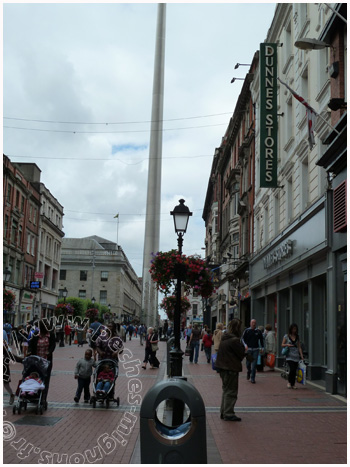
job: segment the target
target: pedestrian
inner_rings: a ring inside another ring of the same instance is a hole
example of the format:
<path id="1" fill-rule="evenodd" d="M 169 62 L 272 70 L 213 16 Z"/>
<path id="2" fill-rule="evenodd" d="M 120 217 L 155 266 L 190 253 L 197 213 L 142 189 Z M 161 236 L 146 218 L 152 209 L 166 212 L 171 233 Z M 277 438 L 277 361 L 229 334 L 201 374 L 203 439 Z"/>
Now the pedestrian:
<path id="1" fill-rule="evenodd" d="M 6 331 L 9 345 L 11 345 L 12 341 L 11 343 L 11 336 L 12 326 L 9 321 L 6 321 L 3 327 L 4 330 Z"/>
<path id="2" fill-rule="evenodd" d="M 91 347 L 93 351 L 93 355 L 95 362 L 96 360 L 97 353 L 96 346 L 96 342 L 100 334 L 100 327 L 103 325 L 99 322 L 98 317 L 97 315 L 94 319 L 94 322 L 90 324 L 90 328 L 92 331 L 90 347 Z"/>
<path id="3" fill-rule="evenodd" d="M 272 329 L 272 325 L 270 324 L 266 324 L 265 329 L 265 358 L 266 360 L 268 354 L 271 354 L 276 355 L 276 338 L 275 333 Z M 272 371 L 274 371 L 274 368 L 271 368 Z"/>
<path id="4" fill-rule="evenodd" d="M 131 323 L 130 323 L 127 329 L 128 329 L 129 337 L 129 342 L 130 340 L 131 342 L 132 336 L 134 329 Z"/>
<path id="5" fill-rule="evenodd" d="M 163 330 L 162 326 L 161 325 L 158 330 L 159 341 L 160 339 L 161 341 Z"/>
<path id="6" fill-rule="evenodd" d="M 158 335 L 154 330 L 154 328 L 150 327 L 148 329 L 146 340 L 145 351 L 145 355 L 142 368 L 146 369 L 148 361 L 149 362 L 152 369 L 155 368 L 159 368 L 160 363 L 156 356 L 156 353 L 158 345 Z"/>
<path id="7" fill-rule="evenodd" d="M 212 334 L 211 335 L 211 330 L 207 328 L 206 333 L 203 335 L 202 342 L 206 356 L 207 360 L 207 363 L 210 363 L 211 359 L 211 351 L 213 343 Z"/>
<path id="8" fill-rule="evenodd" d="M 70 326 L 66 320 L 65 323 L 64 329 L 65 339 L 65 343 L 68 344 L 69 342 L 72 330 Z"/>
<path id="9" fill-rule="evenodd" d="M 258 372 L 263 372 L 264 370 L 265 363 L 264 362 L 264 357 L 265 341 L 265 337 L 264 326 L 258 326 L 258 328 L 261 332 L 263 337 L 263 343 L 262 347 L 259 341 L 259 353 L 258 355 L 256 368 Z"/>
<path id="10" fill-rule="evenodd" d="M 200 341 L 203 336 L 203 332 L 199 330 L 198 325 L 199 324 L 195 324 L 190 336 L 190 339 L 189 344 L 191 348 L 191 353 L 189 361 L 193 364 L 193 358 L 196 365 L 198 363 L 199 349 Z"/>
<path id="11" fill-rule="evenodd" d="M 116 324 L 116 328 L 117 336 L 118 336 L 124 341 L 122 342 L 126 342 L 126 332 L 124 327 L 118 322 Z"/>
<path id="12" fill-rule="evenodd" d="M 141 324 L 139 328 L 139 335 L 140 341 L 140 345 L 143 346 L 143 340 L 144 340 L 146 336 L 145 337 L 146 331 L 146 326 L 145 328 L 144 324 Z"/>
<path id="13" fill-rule="evenodd" d="M 10 361 L 14 359 L 17 362 L 22 362 L 24 357 L 20 357 L 11 352 L 8 343 L 8 337 L 6 332 L 4 329 L 3 348 L 3 385 L 5 389 L 10 396 L 9 404 L 12 405 L 15 399 L 15 395 L 12 389 L 10 384 L 11 380 L 10 369 Z M 4 337 L 6 333 L 6 338 Z"/>
<path id="14" fill-rule="evenodd" d="M 168 335 L 168 333 L 167 335 L 168 327 L 168 321 L 165 319 L 163 326 L 163 334 L 166 339 Z"/>
<path id="15" fill-rule="evenodd" d="M 96 341 L 96 348 L 98 355 L 98 360 L 109 359 L 119 361 L 118 355 L 123 352 L 124 345 L 121 337 L 117 336 L 117 330 L 116 323 L 113 322 L 100 328 L 100 334 Z"/>
<path id="16" fill-rule="evenodd" d="M 217 353 L 219 348 L 223 332 L 223 324 L 221 323 L 217 323 L 216 328 L 216 329 L 213 334 L 214 353 Z"/>
<path id="17" fill-rule="evenodd" d="M 84 341 L 83 337 L 84 331 L 83 327 L 78 325 L 76 329 L 77 334 L 78 348 L 79 346 L 83 347 Z"/>
<path id="18" fill-rule="evenodd" d="M 243 334 L 242 339 L 243 344 L 248 355 L 250 355 L 253 359 L 253 360 L 246 358 L 247 375 L 247 380 L 251 380 L 251 383 L 255 384 L 255 378 L 257 361 L 260 349 L 263 351 L 263 336 L 261 332 L 256 325 L 256 319 L 251 319 L 249 328 L 246 328 Z"/>
<path id="19" fill-rule="evenodd" d="M 288 347 L 289 348 L 286 360 L 289 366 L 288 384 L 287 385 L 288 388 L 296 389 L 295 385 L 296 375 L 297 370 L 300 359 L 304 361 L 302 349 L 299 338 L 298 331 L 298 327 L 296 323 L 292 323 L 289 327 L 288 334 L 285 335 L 282 342 L 282 348 Z"/>
<path id="20" fill-rule="evenodd" d="M 244 346 L 241 341 L 241 321 L 238 319 L 233 319 L 228 325 L 227 331 L 223 334 L 217 354 L 216 367 L 219 372 L 222 382 L 222 396 L 220 412 L 220 417 L 225 421 L 241 421 L 240 417 L 236 416 L 235 411 L 235 406 L 238 395 L 238 390 L 239 372 L 242 372 L 242 361 L 245 355 L 245 351 Z"/>
<path id="21" fill-rule="evenodd" d="M 46 402 L 48 392 L 51 375 L 52 368 L 53 364 L 53 353 L 55 349 L 56 345 L 56 339 L 54 329 L 50 329 L 45 325 L 49 325 L 49 322 L 44 323 L 43 319 L 40 319 L 39 324 L 39 329 L 37 330 L 30 336 L 28 344 L 28 355 L 35 355 L 44 358 L 50 362 L 47 370 L 47 374 L 44 382 L 45 388 L 43 392 L 43 398 Z"/>
<path id="22" fill-rule="evenodd" d="M 186 345 L 189 346 L 190 339 L 192 332 L 192 326 L 193 325 L 189 324 L 186 330 Z"/>

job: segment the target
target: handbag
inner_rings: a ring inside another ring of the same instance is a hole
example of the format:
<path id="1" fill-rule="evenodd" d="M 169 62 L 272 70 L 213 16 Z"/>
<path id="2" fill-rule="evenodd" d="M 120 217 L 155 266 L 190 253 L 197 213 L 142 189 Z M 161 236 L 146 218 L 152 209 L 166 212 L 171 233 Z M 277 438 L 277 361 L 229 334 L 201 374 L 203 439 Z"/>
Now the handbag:
<path id="1" fill-rule="evenodd" d="M 282 355 L 286 357 L 288 356 L 289 351 L 289 347 L 284 347 L 282 350 Z"/>
<path id="2" fill-rule="evenodd" d="M 192 351 L 191 347 L 189 346 L 187 346 L 185 350 L 185 356 L 190 356 Z"/>
<path id="3" fill-rule="evenodd" d="M 269 368 L 274 368 L 275 364 L 275 355 L 271 353 L 268 353 L 266 357 L 266 366 L 271 367 Z"/>
<path id="4" fill-rule="evenodd" d="M 152 351 L 153 352 L 157 352 L 155 351 L 159 350 L 158 344 L 157 343 L 153 343 L 152 345 L 151 343 Z"/>
<path id="5" fill-rule="evenodd" d="M 217 371 L 216 364 L 217 354 L 215 353 L 216 354 L 212 354 L 211 357 L 212 369 Z"/>
<path id="6" fill-rule="evenodd" d="M 298 364 L 297 375 L 297 382 L 302 383 L 300 384 L 306 385 L 306 366 L 305 364 L 301 359 Z"/>

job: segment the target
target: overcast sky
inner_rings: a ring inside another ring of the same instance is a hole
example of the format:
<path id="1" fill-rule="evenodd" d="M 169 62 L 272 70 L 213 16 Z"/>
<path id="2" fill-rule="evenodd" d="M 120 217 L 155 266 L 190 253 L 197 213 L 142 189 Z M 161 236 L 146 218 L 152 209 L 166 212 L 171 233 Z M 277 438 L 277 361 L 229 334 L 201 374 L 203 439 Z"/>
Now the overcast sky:
<path id="1" fill-rule="evenodd" d="M 41 180 L 64 207 L 64 236 L 78 238 L 95 234 L 113 241 L 118 240 L 137 274 L 142 275 L 150 129 L 157 4 L 120 4 L 18 4 L 3 5 L 4 40 L 3 47 L 3 92 L 4 115 L 3 152 L 14 162 L 34 162 L 41 168 Z M 193 213 L 184 240 L 184 254 L 204 254 L 205 227 L 202 215 L 214 151 L 219 146 L 235 106 L 243 81 L 230 82 L 232 77 L 244 77 L 249 67 L 234 68 L 236 62 L 251 64 L 254 53 L 265 39 L 274 15 L 275 3 L 183 4 L 171 3 L 167 5 L 166 22 L 163 159 L 162 166 L 160 250 L 167 251 L 178 246 L 170 212 L 182 197 Z M 119 230 L 114 217 L 119 212 Z"/>

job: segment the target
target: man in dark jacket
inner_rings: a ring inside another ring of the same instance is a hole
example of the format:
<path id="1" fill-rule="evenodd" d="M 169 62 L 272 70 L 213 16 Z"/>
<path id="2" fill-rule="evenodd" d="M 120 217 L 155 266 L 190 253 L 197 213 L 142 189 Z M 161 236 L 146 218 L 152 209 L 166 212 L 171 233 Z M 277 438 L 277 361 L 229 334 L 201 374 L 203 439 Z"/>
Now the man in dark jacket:
<path id="1" fill-rule="evenodd" d="M 256 320 L 252 319 L 250 323 L 250 327 L 245 329 L 242 337 L 242 341 L 246 351 L 247 351 L 247 354 L 252 356 L 252 360 L 247 358 L 246 362 L 247 370 L 247 377 L 248 381 L 251 377 L 251 382 L 255 384 L 255 378 L 256 368 L 259 351 L 263 354 L 264 342 L 262 333 L 256 326 Z"/>
<path id="2" fill-rule="evenodd" d="M 239 421 L 242 419 L 236 416 L 234 409 L 238 393 L 238 384 L 239 372 L 242 372 L 242 361 L 245 355 L 245 350 L 240 338 L 241 336 L 241 321 L 238 319 L 233 319 L 228 325 L 227 331 L 222 334 L 220 345 L 217 353 L 217 357 L 215 366 L 219 371 L 222 382 L 222 387 L 221 416 L 225 421 Z"/>

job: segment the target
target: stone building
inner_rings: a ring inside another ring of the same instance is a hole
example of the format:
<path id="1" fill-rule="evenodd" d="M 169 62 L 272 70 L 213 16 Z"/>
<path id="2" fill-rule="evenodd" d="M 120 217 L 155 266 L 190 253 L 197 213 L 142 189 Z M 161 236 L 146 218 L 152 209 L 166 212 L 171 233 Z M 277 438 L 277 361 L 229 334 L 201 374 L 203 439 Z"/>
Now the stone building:
<path id="1" fill-rule="evenodd" d="M 97 236 L 92 236 L 83 238 L 63 238 L 59 282 L 59 290 L 61 295 L 64 288 L 68 289 L 68 296 L 91 300 L 93 298 L 101 305 L 110 306 L 110 310 L 114 318 L 126 322 L 132 321 L 136 322 L 140 321 L 141 307 L 141 286 L 140 281 L 132 267 L 120 245 Z"/>

